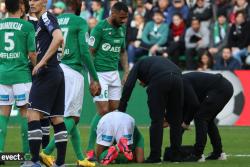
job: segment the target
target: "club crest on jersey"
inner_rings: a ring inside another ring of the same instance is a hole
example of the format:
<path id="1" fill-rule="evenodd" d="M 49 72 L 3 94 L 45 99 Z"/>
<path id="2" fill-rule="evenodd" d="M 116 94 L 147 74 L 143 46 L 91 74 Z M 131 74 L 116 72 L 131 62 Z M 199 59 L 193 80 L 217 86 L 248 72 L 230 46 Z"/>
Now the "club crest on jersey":
<path id="1" fill-rule="evenodd" d="M 91 36 L 88 41 L 88 43 L 90 46 L 94 46 L 95 41 L 95 37 Z"/>

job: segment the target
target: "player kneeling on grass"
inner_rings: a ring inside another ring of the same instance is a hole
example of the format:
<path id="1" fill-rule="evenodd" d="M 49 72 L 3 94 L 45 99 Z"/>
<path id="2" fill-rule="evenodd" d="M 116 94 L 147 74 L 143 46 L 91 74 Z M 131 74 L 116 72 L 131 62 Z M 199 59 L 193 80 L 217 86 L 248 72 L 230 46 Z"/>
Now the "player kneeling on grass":
<path id="1" fill-rule="evenodd" d="M 89 51 L 86 37 L 88 32 L 88 26 L 85 20 L 76 15 L 72 13 L 74 11 L 68 11 L 68 13 L 63 14 L 58 17 L 59 26 L 64 34 L 65 40 L 63 56 L 62 60 L 60 65 L 64 73 L 65 79 L 65 103 L 64 120 L 67 131 L 70 135 L 70 139 L 72 143 L 74 151 L 77 157 L 77 165 L 79 166 L 90 167 L 95 166 L 95 163 L 89 162 L 84 156 L 81 150 L 81 142 L 79 131 L 77 127 L 77 124 L 79 121 L 82 108 L 84 93 L 84 80 L 83 75 L 84 63 L 88 69 L 90 74 L 93 79 L 90 85 L 92 95 L 95 96 L 100 94 L 101 90 L 96 72 Z M 55 138 L 53 138 L 48 145 L 43 151 L 40 155 L 41 161 L 47 166 L 52 166 L 55 157 L 49 155 L 54 151 L 55 145 Z M 80 7 L 80 4 L 77 4 L 77 1 L 74 1 L 71 3 L 72 7 L 75 2 L 75 6 Z"/>
<path id="2" fill-rule="evenodd" d="M 133 118 L 127 114 L 119 111 L 115 111 L 107 114 L 102 117 L 98 124 L 97 129 L 97 146 L 96 151 L 98 160 L 100 161 L 102 165 L 107 165 L 112 162 L 119 163 L 135 162 L 134 161 L 139 163 L 144 161 L 144 141 L 142 136 L 138 130 L 135 126 L 135 122 Z M 134 151 L 134 156 L 133 154 Z"/>
<path id="3" fill-rule="evenodd" d="M 213 148 L 213 152 L 205 159 L 208 160 L 225 160 L 227 156 L 223 153 L 221 139 L 218 128 L 214 121 L 215 117 L 219 114 L 231 98 L 233 94 L 233 88 L 231 83 L 220 74 L 212 74 L 197 72 L 192 72 L 183 75 L 184 89 L 184 120 L 183 127 L 187 128 L 193 118 L 195 123 L 196 135 L 196 140 L 194 145 L 194 149 L 191 155 L 187 157 L 184 161 L 196 161 L 201 162 L 205 160 L 203 153 L 207 140 L 207 134 L 208 134 Z"/>

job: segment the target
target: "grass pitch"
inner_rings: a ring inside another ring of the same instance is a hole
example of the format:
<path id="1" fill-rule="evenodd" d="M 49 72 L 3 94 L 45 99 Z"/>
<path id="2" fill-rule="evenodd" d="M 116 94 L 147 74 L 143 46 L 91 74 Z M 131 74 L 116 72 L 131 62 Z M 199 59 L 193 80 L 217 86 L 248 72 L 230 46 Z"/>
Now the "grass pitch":
<path id="1" fill-rule="evenodd" d="M 223 146 L 224 150 L 229 156 L 227 161 L 207 161 L 203 163 L 163 163 L 158 165 L 154 164 L 136 164 L 110 165 L 113 167 L 139 167 L 143 166 L 150 167 L 156 167 L 154 166 L 160 167 L 164 166 L 169 167 L 175 167 L 179 166 L 184 167 L 199 167 L 197 166 L 206 167 L 250 167 L 250 127 L 220 127 L 220 131 L 222 138 Z M 21 144 L 20 127 L 9 127 L 7 134 L 6 144 L 5 148 L 6 152 L 21 152 Z M 67 150 L 66 163 L 70 166 L 75 166 L 76 159 L 70 142 L 69 141 Z M 184 134 L 183 139 L 183 144 L 188 145 L 192 145 L 194 142 L 194 134 L 195 130 L 193 126 L 192 129 Z M 147 127 L 141 127 L 140 129 L 145 139 L 145 155 L 147 158 L 149 151 L 149 136 Z M 88 132 L 89 128 L 87 127 L 80 127 L 81 137 L 82 137 L 83 149 L 86 147 L 87 143 Z M 169 145 L 169 132 L 167 128 L 164 133 L 164 137 L 163 146 L 164 147 Z M 6 162 L 6 165 L 3 167 L 18 167 L 21 162 Z M 211 152 L 211 148 L 210 141 L 208 140 L 205 152 L 205 156 L 206 155 Z M 165 149 L 163 147 L 162 151 Z"/>

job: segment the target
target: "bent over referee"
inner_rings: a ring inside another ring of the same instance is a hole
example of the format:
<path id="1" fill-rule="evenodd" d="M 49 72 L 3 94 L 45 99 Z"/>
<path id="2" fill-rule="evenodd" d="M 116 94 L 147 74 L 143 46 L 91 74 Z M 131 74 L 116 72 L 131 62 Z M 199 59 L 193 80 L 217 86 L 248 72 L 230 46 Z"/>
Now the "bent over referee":
<path id="1" fill-rule="evenodd" d="M 137 62 L 131 71 L 125 84 L 123 90 L 121 99 L 120 104 L 118 109 L 123 112 L 126 111 L 127 103 L 131 95 L 133 89 L 138 78 L 144 86 L 147 86 L 148 102 L 149 112 L 151 120 L 150 133 L 150 154 L 145 163 L 157 163 L 161 162 L 161 149 L 163 137 L 163 128 L 164 114 L 167 109 L 167 115 L 170 125 L 170 140 L 172 151 L 173 149 L 172 161 L 178 161 L 177 158 L 179 154 L 179 148 L 181 144 L 181 126 L 182 114 L 183 92 L 183 85 L 181 75 L 181 70 L 173 63 L 167 59 L 162 57 L 148 57 Z"/>

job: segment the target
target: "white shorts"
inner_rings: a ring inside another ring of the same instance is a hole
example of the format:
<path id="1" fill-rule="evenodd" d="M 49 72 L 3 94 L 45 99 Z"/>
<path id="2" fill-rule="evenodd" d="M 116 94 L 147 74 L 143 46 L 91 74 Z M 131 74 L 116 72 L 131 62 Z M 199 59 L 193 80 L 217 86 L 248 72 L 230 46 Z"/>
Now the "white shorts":
<path id="1" fill-rule="evenodd" d="M 118 71 L 111 71 L 109 72 L 97 72 L 97 73 L 102 90 L 101 89 L 101 94 L 98 96 L 94 97 L 94 101 L 103 101 L 116 100 L 120 100 L 121 96 L 121 82 L 120 78 L 119 73 Z"/>
<path id="2" fill-rule="evenodd" d="M 79 118 L 82 110 L 83 99 L 84 93 L 84 77 L 78 72 L 74 70 L 68 66 L 64 64 L 60 64 L 61 67 L 64 73 L 65 83 L 65 104 L 64 117 L 75 116 Z"/>
<path id="3" fill-rule="evenodd" d="M 113 144 L 115 140 L 117 144 L 118 143 L 120 138 L 122 137 L 126 137 L 128 140 L 128 145 L 132 145 L 133 143 L 133 137 L 135 122 L 133 118 L 129 115 L 125 113 L 119 112 L 114 111 L 106 114 L 101 118 L 97 126 L 97 138 L 96 143 L 103 146 L 108 146 L 106 147 L 113 145 Z"/>
<path id="4" fill-rule="evenodd" d="M 29 95 L 32 83 L 30 82 L 28 83 L 24 83 L 9 85 L 4 85 L 0 84 L 0 105 L 13 105 L 15 102 L 16 104 L 16 106 L 20 107 L 25 105 L 28 104 L 29 99 Z"/>

